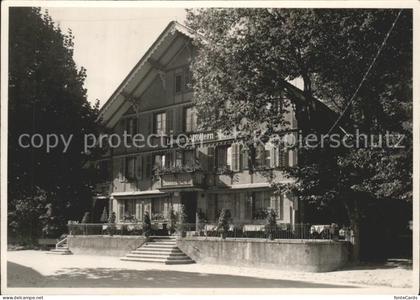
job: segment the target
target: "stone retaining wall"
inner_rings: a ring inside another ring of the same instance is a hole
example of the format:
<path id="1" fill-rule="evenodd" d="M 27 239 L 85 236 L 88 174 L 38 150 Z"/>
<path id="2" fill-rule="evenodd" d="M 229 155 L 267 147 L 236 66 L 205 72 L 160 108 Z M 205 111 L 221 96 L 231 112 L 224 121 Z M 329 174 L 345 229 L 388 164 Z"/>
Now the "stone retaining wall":
<path id="1" fill-rule="evenodd" d="M 74 254 L 104 255 L 107 256 L 124 256 L 128 252 L 134 250 L 145 242 L 146 238 L 142 236 L 106 236 L 98 235 L 96 236 L 92 235 L 82 236 L 76 235 L 78 236 L 68 236 L 68 243 L 70 251 Z"/>
<path id="2" fill-rule="evenodd" d="M 231 265 L 240 266 L 257 267 L 284 270 L 319 272 L 333 271 L 340 268 L 346 264 L 349 260 L 351 245 L 347 242 L 324 240 L 307 240 L 285 239 L 272 241 L 263 239 L 229 238 L 222 240 L 221 238 L 187 237 L 182 239 L 177 240 L 178 247 L 186 254 L 199 263 Z"/>

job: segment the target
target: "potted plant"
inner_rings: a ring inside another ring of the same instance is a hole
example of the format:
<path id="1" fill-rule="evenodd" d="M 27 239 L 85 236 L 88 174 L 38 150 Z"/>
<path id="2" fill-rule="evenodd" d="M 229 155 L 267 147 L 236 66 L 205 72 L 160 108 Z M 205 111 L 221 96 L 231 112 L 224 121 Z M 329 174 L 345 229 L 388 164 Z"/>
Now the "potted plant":
<path id="1" fill-rule="evenodd" d="M 271 209 L 266 216 L 266 220 L 265 231 L 266 234 L 270 240 L 274 240 L 274 236 L 277 228 L 276 218 L 276 214 L 274 210 L 272 209 Z"/>
<path id="2" fill-rule="evenodd" d="M 228 210 L 224 209 L 222 209 L 219 216 L 217 228 L 217 231 L 220 232 L 220 235 L 222 239 L 225 239 L 229 230 L 229 222 L 230 214 Z"/>

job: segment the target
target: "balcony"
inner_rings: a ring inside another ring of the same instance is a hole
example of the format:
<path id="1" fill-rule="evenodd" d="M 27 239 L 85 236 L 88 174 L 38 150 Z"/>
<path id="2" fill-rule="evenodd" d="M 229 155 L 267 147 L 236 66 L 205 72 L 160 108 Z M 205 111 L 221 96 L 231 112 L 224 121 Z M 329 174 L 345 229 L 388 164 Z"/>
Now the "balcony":
<path id="1" fill-rule="evenodd" d="M 177 171 L 175 170 L 171 172 L 161 172 L 158 174 L 160 178 L 161 184 L 161 189 L 182 188 L 188 187 L 191 188 L 202 188 L 205 182 L 205 177 L 204 173 L 200 170 L 184 171 L 181 170 Z"/>

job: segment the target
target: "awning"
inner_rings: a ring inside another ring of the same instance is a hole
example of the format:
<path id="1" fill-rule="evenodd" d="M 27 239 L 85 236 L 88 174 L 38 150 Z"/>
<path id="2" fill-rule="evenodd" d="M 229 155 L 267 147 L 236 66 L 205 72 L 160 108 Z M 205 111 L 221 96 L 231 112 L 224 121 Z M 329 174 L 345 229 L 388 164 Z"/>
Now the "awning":
<path id="1" fill-rule="evenodd" d="M 158 197 L 167 196 L 168 194 L 159 190 L 148 190 L 144 191 L 126 192 L 119 192 L 113 193 L 110 195 L 116 198 L 125 198 L 130 197 L 128 198 L 137 197 Z"/>

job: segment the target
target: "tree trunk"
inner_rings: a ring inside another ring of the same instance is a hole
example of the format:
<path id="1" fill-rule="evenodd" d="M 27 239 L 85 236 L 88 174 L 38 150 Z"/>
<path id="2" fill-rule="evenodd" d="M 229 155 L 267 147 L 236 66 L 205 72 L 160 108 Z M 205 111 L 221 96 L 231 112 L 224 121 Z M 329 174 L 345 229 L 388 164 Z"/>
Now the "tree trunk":
<path id="1" fill-rule="evenodd" d="M 350 220 L 351 227 L 353 231 L 352 242 L 352 254 L 351 258 L 353 263 L 356 263 L 360 261 L 360 219 L 356 217 Z"/>
<path id="2" fill-rule="evenodd" d="M 342 202 L 345 208 L 348 217 L 350 222 L 350 226 L 353 232 L 351 240 L 352 246 L 352 252 L 351 259 L 354 264 L 360 261 L 360 235 L 361 219 L 358 202 L 355 198 L 352 203 L 349 197 L 346 199 L 342 199 Z"/>

